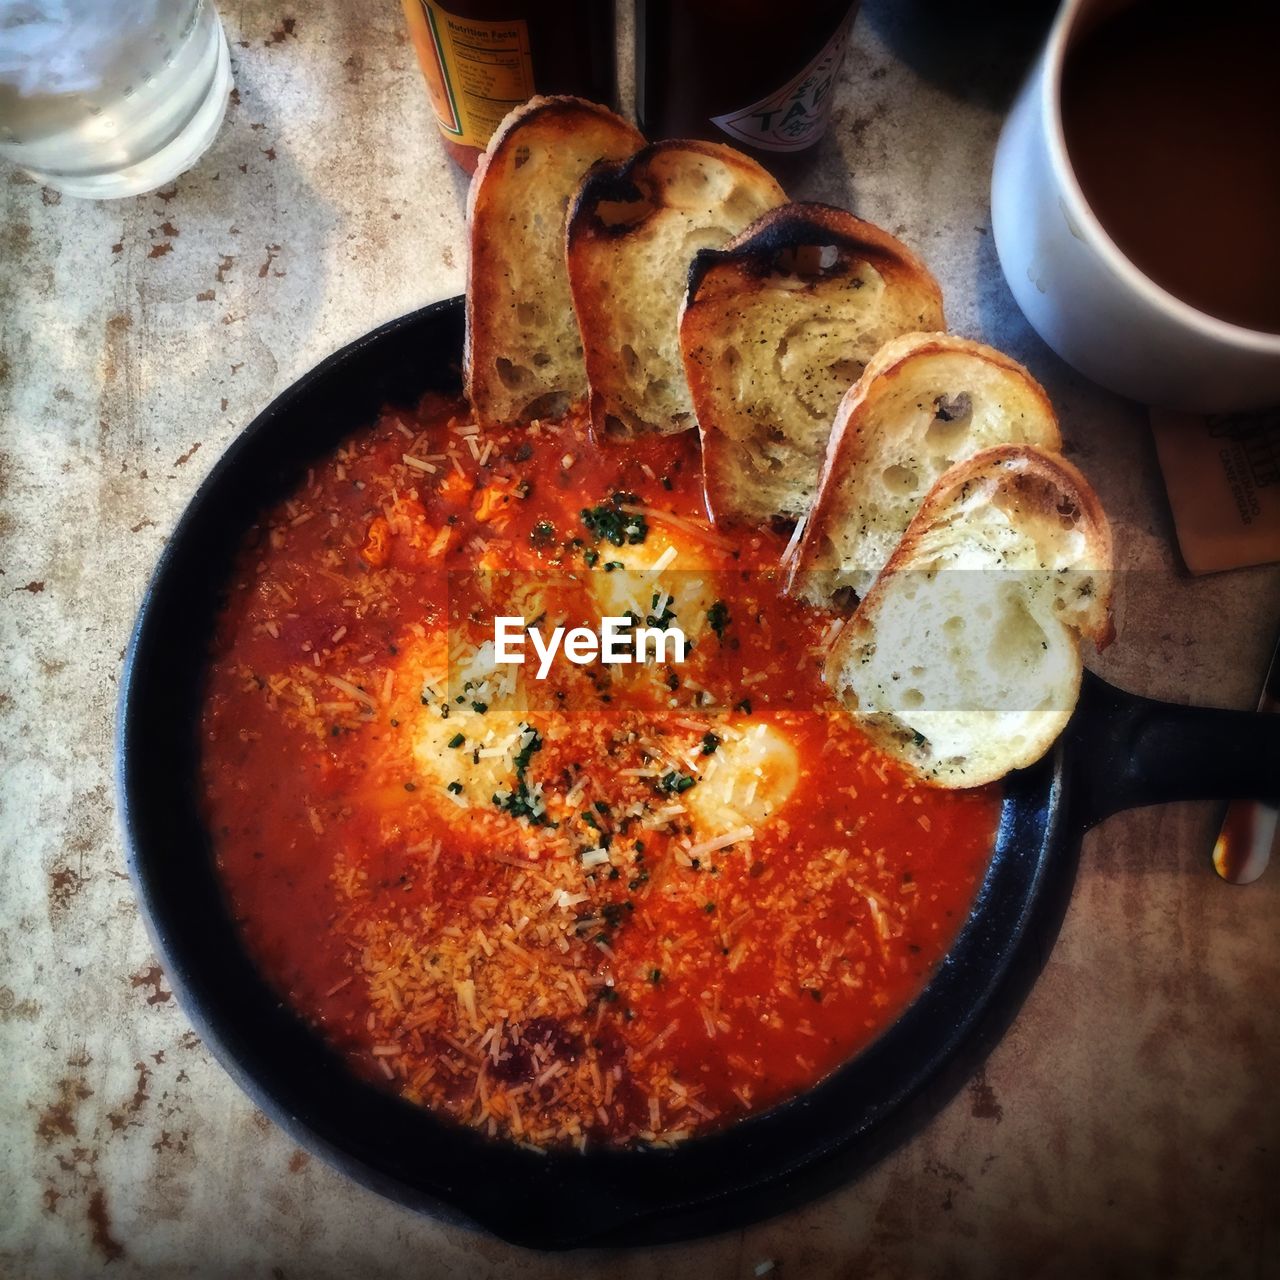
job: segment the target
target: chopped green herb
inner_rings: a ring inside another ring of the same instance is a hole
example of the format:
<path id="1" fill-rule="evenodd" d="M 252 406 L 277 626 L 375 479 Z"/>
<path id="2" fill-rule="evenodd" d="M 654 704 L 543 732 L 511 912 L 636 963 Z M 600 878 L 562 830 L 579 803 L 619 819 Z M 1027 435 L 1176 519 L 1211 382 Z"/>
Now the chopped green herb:
<path id="1" fill-rule="evenodd" d="M 680 794 L 692 787 L 696 781 L 694 777 L 672 771 L 660 777 L 657 784 L 660 791 L 669 794 Z"/>
<path id="2" fill-rule="evenodd" d="M 463 745 L 465 741 L 465 737 L 463 733 L 459 732 L 452 737 L 447 744 L 450 749 L 455 749 Z"/>
<path id="3" fill-rule="evenodd" d="M 523 729 L 527 739 L 515 757 L 516 785 L 510 792 L 497 792 L 491 797 L 494 805 L 516 817 L 524 817 L 534 825 L 548 825 L 545 803 L 540 794 L 529 787 L 525 775 L 533 754 L 542 747 L 543 741 L 537 731 L 527 726 Z"/>
<path id="4" fill-rule="evenodd" d="M 725 630 L 730 621 L 730 617 L 727 605 L 723 600 L 716 600 L 708 611 L 707 616 L 708 622 L 712 629 L 719 639 L 723 640 Z"/>
<path id="5" fill-rule="evenodd" d="M 517 754 L 514 762 L 517 773 L 522 774 L 527 769 L 533 754 L 542 748 L 543 743 L 541 737 L 536 730 L 526 729 L 528 739 L 522 748 Z"/>
<path id="6" fill-rule="evenodd" d="M 580 514 L 583 525 L 599 540 L 605 540 L 616 546 L 637 545 L 645 541 L 648 531 L 647 523 L 642 515 L 622 511 L 622 506 L 639 504 L 637 496 L 631 493 L 615 492 L 610 498 L 594 507 L 582 509 Z"/>
<path id="7" fill-rule="evenodd" d="M 584 561 L 588 567 L 595 567 L 599 559 L 599 552 L 594 549 L 589 549 L 584 552 Z"/>
<path id="8" fill-rule="evenodd" d="M 463 786 L 459 781 L 454 781 L 447 784 L 447 791 L 454 794 L 462 794 L 463 790 Z"/>
<path id="9" fill-rule="evenodd" d="M 615 561 L 608 561 L 603 565 L 605 572 L 612 572 L 618 569 L 622 569 L 625 567 L 623 562 Z"/>
<path id="10" fill-rule="evenodd" d="M 473 710 L 479 714 L 485 714 L 488 709 L 488 704 L 478 701 L 473 701 L 471 704 Z"/>
<path id="11" fill-rule="evenodd" d="M 651 970 L 649 977 L 651 982 L 656 985 L 660 982 L 662 975 L 661 969 L 655 968 Z"/>
<path id="12" fill-rule="evenodd" d="M 538 521 L 533 527 L 530 534 L 530 541 L 534 547 L 547 547 L 554 541 L 556 532 L 554 524 L 548 520 L 544 519 Z"/>
<path id="13" fill-rule="evenodd" d="M 749 699 L 744 699 L 734 705 L 734 710 L 750 715 L 753 707 Z"/>
<path id="14" fill-rule="evenodd" d="M 713 754 L 721 744 L 721 739 L 713 732 L 708 731 L 703 737 L 701 745 L 701 754 L 706 755 Z"/>
<path id="15" fill-rule="evenodd" d="M 515 817 L 528 819 L 532 825 L 545 825 L 547 821 L 545 807 L 540 797 L 530 790 L 521 779 L 514 790 L 509 792 L 495 792 L 492 798 L 493 805 Z"/>
<path id="16" fill-rule="evenodd" d="M 654 593 L 651 602 L 651 609 L 656 610 L 661 602 L 663 611 L 659 614 L 649 613 L 645 620 L 649 626 L 667 628 L 676 616 L 672 606 L 674 602 L 674 597 L 668 593 Z"/>

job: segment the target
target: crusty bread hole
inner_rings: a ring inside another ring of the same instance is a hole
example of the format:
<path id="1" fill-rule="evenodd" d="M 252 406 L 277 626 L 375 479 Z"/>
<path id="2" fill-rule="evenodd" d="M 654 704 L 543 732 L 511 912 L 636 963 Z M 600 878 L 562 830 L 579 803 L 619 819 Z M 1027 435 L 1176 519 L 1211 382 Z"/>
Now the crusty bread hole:
<path id="1" fill-rule="evenodd" d="M 766 473 L 773 473 L 779 471 L 784 465 L 782 460 L 765 452 L 754 450 L 750 451 L 756 470 Z"/>
<path id="2" fill-rule="evenodd" d="M 901 464 L 895 463 L 883 469 L 882 478 L 885 488 L 895 495 L 910 495 L 916 493 L 919 487 L 919 477 L 917 472 Z"/>
<path id="3" fill-rule="evenodd" d="M 926 430 L 924 438 L 925 445 L 931 452 L 950 458 L 953 454 L 957 445 L 962 443 L 970 429 L 970 420 L 966 418 L 946 419 L 935 417 Z"/>
<path id="4" fill-rule="evenodd" d="M 495 361 L 495 369 L 499 379 L 508 390 L 517 391 L 523 390 L 530 386 L 533 380 L 531 372 L 526 366 L 515 363 L 505 357 L 497 357 Z"/>
<path id="5" fill-rule="evenodd" d="M 1001 591 L 1002 610 L 998 629 L 989 651 L 988 660 L 993 669 L 1015 669 L 1020 665 L 1032 665 L 1047 646 L 1044 630 L 1028 607 L 1023 587 L 1013 584 Z"/>
<path id="6" fill-rule="evenodd" d="M 567 413 L 571 403 L 571 397 L 565 392 L 549 392 L 530 401 L 524 414 L 528 418 L 552 419 L 561 417 Z"/>
<path id="7" fill-rule="evenodd" d="M 782 249 L 774 256 L 771 266 L 774 273 L 809 280 L 820 278 L 830 272 L 840 260 L 840 249 L 834 244 L 823 245 L 806 244 L 792 246 Z"/>
<path id="8" fill-rule="evenodd" d="M 973 402 L 971 394 L 965 390 L 954 394 L 941 393 L 934 400 L 936 420 L 946 422 L 969 421 L 973 415 Z"/>
<path id="9" fill-rule="evenodd" d="M 730 212 L 755 208 L 748 192 L 737 183 L 735 176 L 728 166 L 718 162 L 709 162 L 702 157 L 690 157 L 688 153 L 672 152 L 654 158 L 653 175 L 662 188 L 662 200 L 667 206 L 677 209 L 705 208 L 709 206 L 720 206 Z"/>
<path id="10" fill-rule="evenodd" d="M 601 200 L 594 207 L 594 213 L 598 223 L 607 228 L 627 228 L 637 226 L 655 212 L 656 206 L 653 201 L 638 194 L 635 198 L 627 200 Z"/>

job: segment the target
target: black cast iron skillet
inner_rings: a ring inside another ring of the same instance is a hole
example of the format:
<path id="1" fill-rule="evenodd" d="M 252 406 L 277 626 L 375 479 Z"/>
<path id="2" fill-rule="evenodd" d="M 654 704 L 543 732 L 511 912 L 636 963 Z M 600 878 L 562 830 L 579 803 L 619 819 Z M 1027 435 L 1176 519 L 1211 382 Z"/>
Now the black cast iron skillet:
<path id="1" fill-rule="evenodd" d="M 1176 799 L 1280 794 L 1280 717 L 1181 707 L 1133 697 L 1089 676 L 1071 726 L 1048 758 L 1007 780 L 997 846 L 974 909 L 951 953 L 916 1002 L 879 1040 L 816 1087 L 765 1114 L 671 1150 L 540 1154 L 485 1139 L 357 1080 L 262 980 L 242 948 L 222 896 L 196 802 L 197 734 L 203 670 L 220 594 L 244 532 L 262 510 L 294 489 L 307 466 L 389 403 L 412 406 L 427 389 L 457 390 L 463 319 L 462 299 L 450 299 L 393 322 L 333 355 L 278 398 L 233 442 L 190 504 L 168 544 L 145 597 L 126 662 L 118 726 L 118 778 L 130 869 L 165 971 L 200 1036 L 257 1104 L 299 1141 L 360 1181 L 415 1208 L 482 1226 L 511 1242 L 546 1248 L 663 1241 L 718 1231 L 783 1209 L 849 1178 L 906 1137 L 949 1098 L 1007 1025 L 1049 952 L 1064 913 L 1083 830 L 1118 809 Z"/>

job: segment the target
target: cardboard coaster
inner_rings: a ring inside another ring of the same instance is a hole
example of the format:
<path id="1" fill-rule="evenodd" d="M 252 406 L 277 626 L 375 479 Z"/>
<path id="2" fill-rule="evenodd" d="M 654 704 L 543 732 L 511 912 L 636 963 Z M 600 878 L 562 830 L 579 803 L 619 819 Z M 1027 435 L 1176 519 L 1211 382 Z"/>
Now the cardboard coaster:
<path id="1" fill-rule="evenodd" d="M 1150 418 L 1183 558 L 1189 571 L 1197 574 L 1280 561 L 1280 407 L 1247 414 L 1201 416 L 1151 409 Z"/>

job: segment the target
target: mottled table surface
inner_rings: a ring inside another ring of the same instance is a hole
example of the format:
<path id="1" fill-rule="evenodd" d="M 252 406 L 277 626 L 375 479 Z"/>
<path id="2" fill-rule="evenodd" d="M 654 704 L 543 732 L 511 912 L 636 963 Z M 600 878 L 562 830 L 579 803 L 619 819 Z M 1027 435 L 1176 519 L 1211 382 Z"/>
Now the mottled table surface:
<path id="1" fill-rule="evenodd" d="M 237 430 L 320 357 L 384 320 L 462 287 L 464 187 L 436 140 L 398 4 L 225 2 L 238 90 L 219 140 L 196 169 L 156 195 L 102 204 L 63 198 L 10 171 L 0 172 L 0 637 L 0 1273 L 17 1277 L 95 1274 L 173 1276 L 750 1276 L 768 1260 L 785 1276 L 1280 1275 L 1280 869 L 1246 890 L 1218 883 L 1208 863 L 1212 807 L 1185 803 L 1114 818 L 1089 835 L 1061 938 L 1020 1016 L 980 1073 L 916 1139 L 857 1182 L 804 1209 L 723 1237 L 663 1250 L 543 1257 L 414 1215 L 356 1186 L 297 1149 L 234 1085 L 193 1034 L 153 957 L 128 878 L 114 810 L 111 752 L 114 705 L 129 628 L 152 566 L 183 505 Z M 1180 569 L 1143 412 L 1083 383 L 1042 345 L 1017 312 L 997 267 L 986 204 L 990 161 L 1003 109 L 1047 16 L 966 6 L 967 26 L 947 21 L 948 6 L 882 1 L 864 7 L 820 171 L 800 192 L 846 203 L 915 245 L 940 277 L 954 328 L 996 342 L 1027 363 L 1055 396 L 1072 457 L 1090 474 L 1114 518 L 1123 566 L 1118 643 L 1098 665 L 1111 680 L 1155 697 L 1245 707 L 1255 695 L 1280 615 L 1275 568 L 1190 579 Z"/>

